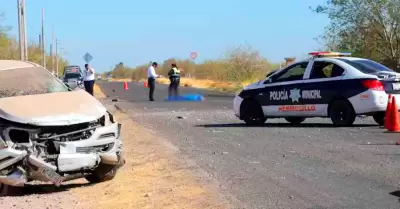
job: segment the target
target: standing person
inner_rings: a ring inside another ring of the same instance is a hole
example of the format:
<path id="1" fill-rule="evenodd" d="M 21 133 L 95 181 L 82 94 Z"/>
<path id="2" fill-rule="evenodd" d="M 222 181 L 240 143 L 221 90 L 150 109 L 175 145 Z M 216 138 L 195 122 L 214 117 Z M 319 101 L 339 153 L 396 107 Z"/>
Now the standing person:
<path id="1" fill-rule="evenodd" d="M 94 85 L 95 81 L 95 70 L 88 65 L 90 64 L 85 64 L 85 69 L 86 69 L 83 74 L 84 78 L 84 86 L 86 91 L 93 96 L 94 95 L 93 90 Z"/>
<path id="2" fill-rule="evenodd" d="M 180 71 L 175 63 L 172 63 L 171 65 L 171 69 L 168 73 L 168 74 L 170 81 L 169 89 L 168 94 L 170 98 L 172 96 L 177 97 L 178 95 L 178 90 L 180 83 Z"/>
<path id="3" fill-rule="evenodd" d="M 153 62 L 151 66 L 149 66 L 148 71 L 148 85 L 150 90 L 149 91 L 149 99 L 150 101 L 154 101 L 154 97 L 155 83 L 156 78 L 160 78 L 161 76 L 156 74 L 155 70 L 158 66 L 157 62 Z"/>

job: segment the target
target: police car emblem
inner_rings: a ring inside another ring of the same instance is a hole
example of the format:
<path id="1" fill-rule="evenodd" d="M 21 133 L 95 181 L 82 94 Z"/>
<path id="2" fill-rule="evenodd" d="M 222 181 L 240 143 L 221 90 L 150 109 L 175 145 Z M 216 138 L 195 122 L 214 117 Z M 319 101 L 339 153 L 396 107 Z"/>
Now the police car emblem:
<path id="1" fill-rule="evenodd" d="M 290 96 L 289 96 L 292 100 L 292 102 L 299 102 L 300 97 L 301 99 L 300 89 L 295 88 L 295 89 L 290 90 Z"/>

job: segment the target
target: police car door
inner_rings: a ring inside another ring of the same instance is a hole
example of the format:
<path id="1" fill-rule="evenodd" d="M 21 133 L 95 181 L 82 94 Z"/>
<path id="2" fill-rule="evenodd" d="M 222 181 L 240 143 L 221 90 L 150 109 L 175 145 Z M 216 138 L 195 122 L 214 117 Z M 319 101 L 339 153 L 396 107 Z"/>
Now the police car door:
<path id="1" fill-rule="evenodd" d="M 264 82 L 265 86 L 264 93 L 263 91 L 261 102 L 264 113 L 267 117 L 270 116 L 296 116 L 300 114 L 305 111 L 300 107 L 296 107 L 300 102 L 301 95 L 300 94 L 300 89 L 304 82 L 303 78 L 307 69 L 308 69 L 309 61 L 301 61 L 293 64 L 273 75 L 268 79 Z"/>
<path id="2" fill-rule="evenodd" d="M 340 97 L 350 90 L 346 89 L 348 88 L 347 81 L 343 81 L 343 76 L 345 75 L 345 71 L 343 67 L 341 67 L 339 62 L 334 61 L 330 59 L 319 58 L 312 61 L 312 65 L 311 70 L 306 73 L 305 77 L 305 81 L 301 90 L 302 92 L 302 100 L 314 105 L 315 112 L 310 112 L 311 116 L 328 116 L 327 108 L 328 110 L 328 105 L 335 97 Z"/>

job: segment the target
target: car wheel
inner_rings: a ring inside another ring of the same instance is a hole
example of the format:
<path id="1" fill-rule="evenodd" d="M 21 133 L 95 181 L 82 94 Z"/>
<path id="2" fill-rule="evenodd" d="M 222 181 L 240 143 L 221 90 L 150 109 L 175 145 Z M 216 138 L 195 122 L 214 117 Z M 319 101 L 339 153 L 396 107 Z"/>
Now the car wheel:
<path id="1" fill-rule="evenodd" d="M 303 117 L 286 117 L 285 120 L 292 124 L 297 125 L 305 121 L 307 119 Z"/>
<path id="2" fill-rule="evenodd" d="M 373 116 L 374 121 L 379 125 L 382 126 L 384 125 L 385 113 L 386 112 L 378 112 L 380 113 L 375 113 Z"/>
<path id="3" fill-rule="evenodd" d="M 115 176 L 117 172 L 117 167 L 115 166 L 100 164 L 94 171 L 94 172 L 86 176 L 85 175 L 85 179 L 91 183 L 98 183 L 107 181 L 112 180 Z"/>
<path id="4" fill-rule="evenodd" d="M 265 123 L 266 119 L 264 115 L 263 111 L 260 105 L 254 100 L 244 100 L 241 106 L 241 114 L 242 118 L 247 125 L 262 125 Z"/>
<path id="5" fill-rule="evenodd" d="M 339 126 L 350 126 L 354 123 L 356 116 L 356 115 L 352 106 L 348 101 L 344 100 L 337 100 L 332 103 L 331 104 L 329 108 L 329 115 L 334 125 Z"/>

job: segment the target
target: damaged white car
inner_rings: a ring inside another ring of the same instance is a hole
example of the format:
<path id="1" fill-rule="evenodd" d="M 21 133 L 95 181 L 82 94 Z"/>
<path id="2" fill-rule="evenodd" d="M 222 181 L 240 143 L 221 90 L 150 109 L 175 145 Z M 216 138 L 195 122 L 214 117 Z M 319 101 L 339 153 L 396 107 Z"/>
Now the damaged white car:
<path id="1" fill-rule="evenodd" d="M 39 65 L 28 62 L 8 60 L 0 60 L 0 196 L 8 195 L 10 191 L 18 187 L 22 187 L 29 181 L 40 181 L 51 182 L 58 187 L 62 182 L 85 177 L 89 182 L 94 183 L 110 180 L 115 176 L 118 169 L 125 163 L 120 136 L 121 126 L 99 101 L 83 90 L 72 91 L 48 71 Z"/>

